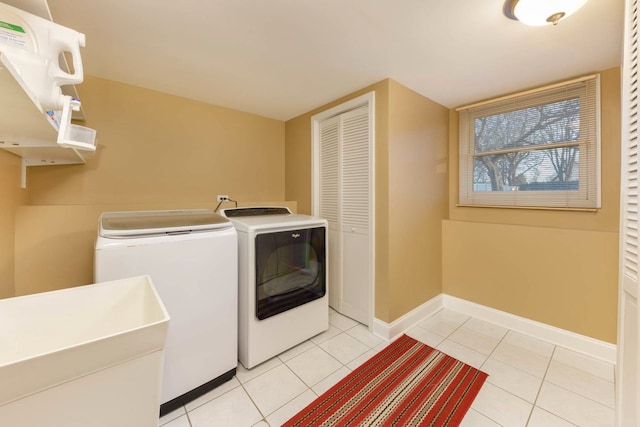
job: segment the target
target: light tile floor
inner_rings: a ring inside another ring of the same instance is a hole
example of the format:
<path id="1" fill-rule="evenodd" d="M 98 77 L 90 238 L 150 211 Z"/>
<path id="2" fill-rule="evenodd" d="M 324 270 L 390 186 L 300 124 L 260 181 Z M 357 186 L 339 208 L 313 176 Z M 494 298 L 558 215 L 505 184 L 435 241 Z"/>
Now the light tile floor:
<path id="1" fill-rule="evenodd" d="M 565 426 L 591 426 L 606 427 L 614 425 L 614 369 L 612 365 L 510 330 L 448 310 L 443 310 L 409 330 L 407 334 L 420 341 L 486 372 L 489 376 L 462 423 L 463 427 L 502 426 L 558 427 Z M 272 427 L 279 426 L 388 343 L 370 333 L 366 327 L 331 310 L 330 327 L 327 331 L 250 370 L 238 366 L 237 375 L 231 380 L 198 399 L 160 419 L 159 424 L 165 427 L 216 427 L 220 426 L 243 427 Z"/>

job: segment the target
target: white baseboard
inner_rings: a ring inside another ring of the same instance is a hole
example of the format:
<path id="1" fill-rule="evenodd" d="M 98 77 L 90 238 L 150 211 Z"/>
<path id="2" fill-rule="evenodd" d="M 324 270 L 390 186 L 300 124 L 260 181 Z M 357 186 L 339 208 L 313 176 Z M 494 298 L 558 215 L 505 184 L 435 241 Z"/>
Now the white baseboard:
<path id="1" fill-rule="evenodd" d="M 443 298 L 444 294 L 440 294 L 407 313 L 389 324 L 374 317 L 372 332 L 385 340 L 392 340 L 399 336 L 423 320 L 439 311 L 443 308 Z"/>
<path id="2" fill-rule="evenodd" d="M 495 324 L 511 330 L 529 335 L 540 339 L 604 361 L 612 364 L 616 364 L 616 345 L 539 322 L 485 306 L 445 294 L 440 294 L 390 324 L 374 318 L 373 333 L 387 340 L 391 340 L 405 332 L 426 318 L 445 308 Z"/>
<path id="3" fill-rule="evenodd" d="M 443 303 L 444 307 L 473 317 L 493 323 L 506 328 L 532 336 L 540 339 L 596 358 L 612 364 L 616 364 L 616 345 L 549 325 L 478 304 L 448 295 L 443 294 Z"/>

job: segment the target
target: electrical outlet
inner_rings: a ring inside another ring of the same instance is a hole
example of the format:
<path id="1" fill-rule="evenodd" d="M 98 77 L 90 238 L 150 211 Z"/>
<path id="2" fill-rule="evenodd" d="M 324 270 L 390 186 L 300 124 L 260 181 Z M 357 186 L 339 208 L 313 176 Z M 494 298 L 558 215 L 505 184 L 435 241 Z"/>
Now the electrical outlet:
<path id="1" fill-rule="evenodd" d="M 228 201 L 229 200 L 229 196 L 227 195 L 217 195 L 217 201 L 220 202 Z"/>

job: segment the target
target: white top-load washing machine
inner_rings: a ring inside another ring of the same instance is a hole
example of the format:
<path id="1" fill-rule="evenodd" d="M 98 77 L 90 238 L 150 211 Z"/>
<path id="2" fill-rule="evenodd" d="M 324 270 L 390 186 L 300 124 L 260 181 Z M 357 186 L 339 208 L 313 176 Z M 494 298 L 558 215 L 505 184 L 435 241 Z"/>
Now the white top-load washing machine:
<path id="1" fill-rule="evenodd" d="M 249 207 L 224 209 L 220 213 L 232 221 L 238 233 L 239 255 L 238 263 L 239 315 L 239 360 L 248 369 L 328 329 L 328 292 L 327 221 L 316 217 L 292 213 L 287 207 Z"/>
<path id="2" fill-rule="evenodd" d="M 171 318 L 166 342 L 160 414 L 168 413 L 232 378 L 237 368 L 237 232 L 229 220 L 209 210 L 181 210 L 177 211 L 109 212 L 101 214 L 95 250 L 94 279 L 97 283 L 134 276 L 149 274 Z"/>

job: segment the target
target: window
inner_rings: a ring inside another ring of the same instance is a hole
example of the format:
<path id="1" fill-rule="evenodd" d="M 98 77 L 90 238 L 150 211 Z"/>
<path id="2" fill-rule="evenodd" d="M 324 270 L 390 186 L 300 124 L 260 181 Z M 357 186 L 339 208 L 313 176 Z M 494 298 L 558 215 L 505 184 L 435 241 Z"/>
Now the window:
<path id="1" fill-rule="evenodd" d="M 460 108 L 460 183 L 459 204 L 464 205 L 559 208 L 600 208 L 600 181 L 599 76 L 596 75 Z"/>

